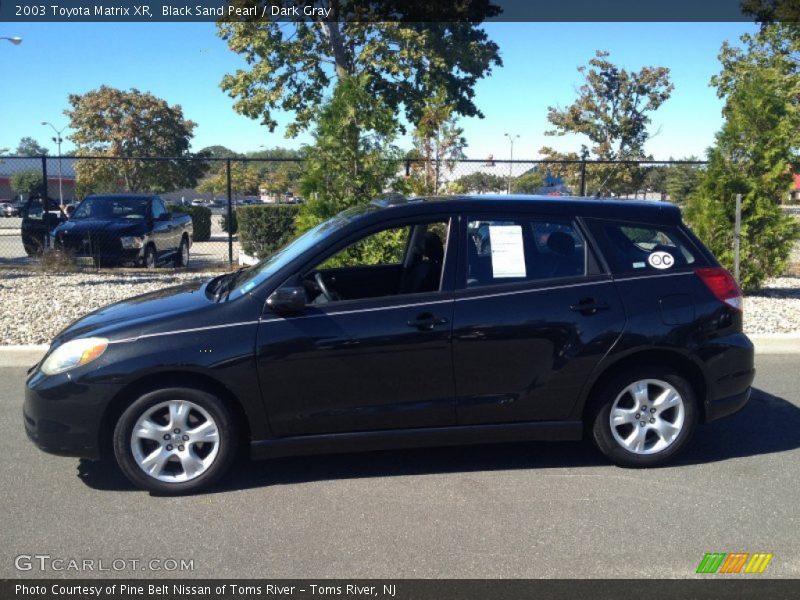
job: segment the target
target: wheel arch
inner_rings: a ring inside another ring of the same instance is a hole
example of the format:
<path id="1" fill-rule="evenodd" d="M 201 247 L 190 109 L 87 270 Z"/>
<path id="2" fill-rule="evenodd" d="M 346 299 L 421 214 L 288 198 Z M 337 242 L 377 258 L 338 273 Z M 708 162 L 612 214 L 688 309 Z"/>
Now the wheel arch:
<path id="1" fill-rule="evenodd" d="M 170 370 L 143 375 L 128 384 L 112 398 L 105 410 L 101 421 L 99 445 L 101 456 L 112 456 L 113 430 L 116 424 L 128 406 L 139 397 L 148 392 L 169 387 L 186 387 L 209 392 L 222 400 L 229 409 L 238 429 L 241 445 L 240 451 L 249 449 L 249 441 L 251 437 L 249 420 L 243 405 L 233 392 L 220 381 L 206 374 L 188 371 Z"/>
<path id="2" fill-rule="evenodd" d="M 586 420 L 587 412 L 591 410 L 596 393 L 609 381 L 624 371 L 647 365 L 666 365 L 674 368 L 685 377 L 692 387 L 696 397 L 698 415 L 701 422 L 705 420 L 705 402 L 707 390 L 707 382 L 700 367 L 691 359 L 678 351 L 666 349 L 647 349 L 623 356 L 596 372 L 592 380 L 585 386 L 577 412 L 581 419 Z"/>

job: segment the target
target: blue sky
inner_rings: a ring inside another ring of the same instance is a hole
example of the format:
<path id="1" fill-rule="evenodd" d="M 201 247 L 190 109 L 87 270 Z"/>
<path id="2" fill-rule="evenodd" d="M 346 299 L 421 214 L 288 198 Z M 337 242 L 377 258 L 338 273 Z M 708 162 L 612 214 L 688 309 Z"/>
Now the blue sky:
<path id="1" fill-rule="evenodd" d="M 575 69 L 593 56 L 595 49 L 609 50 L 613 61 L 630 70 L 646 65 L 669 66 L 675 89 L 671 98 L 654 115 L 647 151 L 659 159 L 703 154 L 721 125 L 721 103 L 708 81 L 719 69 L 717 54 L 724 39 L 736 42 L 741 34 L 756 29 L 748 23 L 491 23 L 484 26 L 492 39 L 499 44 L 505 65 L 477 84 L 476 101 L 486 118 L 461 119 L 468 143 L 467 154 L 473 158 L 508 158 L 509 146 L 503 132 L 521 135 L 515 146 L 515 158 L 535 158 L 542 145 L 578 151 L 582 140 L 578 137 L 546 137 L 548 105 L 567 106 L 573 99 L 581 78 Z M 234 113 L 231 100 L 218 86 L 223 75 L 245 64 L 217 37 L 213 23 L 102 24 L 98 23 L 4 23 L 0 35 L 20 35 L 25 41 L 18 47 L 0 41 L 0 66 L 4 83 L 0 95 L 0 147 L 15 148 L 21 136 L 32 136 L 55 151 L 43 119 L 60 126 L 68 123 L 63 113 L 69 93 L 83 93 L 102 84 L 146 90 L 183 107 L 185 116 L 198 123 L 192 149 L 220 143 L 237 151 L 257 150 L 261 145 L 295 147 L 311 139 L 306 135 L 286 140 L 282 126 L 272 133 L 254 121 Z M 290 116 L 282 115 L 279 121 L 285 124 Z M 400 145 L 408 148 L 408 140 L 400 139 Z"/>

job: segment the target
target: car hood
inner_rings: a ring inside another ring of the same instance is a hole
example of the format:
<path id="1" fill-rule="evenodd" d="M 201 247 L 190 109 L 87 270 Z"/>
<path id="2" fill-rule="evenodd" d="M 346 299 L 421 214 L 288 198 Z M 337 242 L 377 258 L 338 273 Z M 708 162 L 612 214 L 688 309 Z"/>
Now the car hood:
<path id="1" fill-rule="evenodd" d="M 142 230 L 143 232 L 145 224 L 144 220 L 108 219 L 78 219 L 74 220 L 69 220 L 61 224 L 55 229 L 55 233 L 79 234 L 96 232 L 115 233 L 122 235 Z"/>
<path id="2" fill-rule="evenodd" d="M 186 328 L 203 312 L 214 309 L 218 305 L 208 298 L 204 291 L 208 281 L 187 283 L 151 292 L 108 305 L 92 312 L 72 323 L 58 334 L 53 341 L 53 347 L 78 337 L 101 336 L 114 340 L 134 338 L 144 334 Z"/>

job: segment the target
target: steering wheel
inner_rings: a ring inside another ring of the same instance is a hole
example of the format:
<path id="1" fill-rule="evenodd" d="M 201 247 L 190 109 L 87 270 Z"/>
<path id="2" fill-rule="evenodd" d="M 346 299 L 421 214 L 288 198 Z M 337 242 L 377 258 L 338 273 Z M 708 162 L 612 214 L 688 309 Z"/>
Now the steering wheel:
<path id="1" fill-rule="evenodd" d="M 314 276 L 314 279 L 320 291 L 323 295 L 328 301 L 334 301 L 339 300 L 339 296 L 334 292 L 330 290 L 325 282 L 321 272 L 317 271 Z"/>

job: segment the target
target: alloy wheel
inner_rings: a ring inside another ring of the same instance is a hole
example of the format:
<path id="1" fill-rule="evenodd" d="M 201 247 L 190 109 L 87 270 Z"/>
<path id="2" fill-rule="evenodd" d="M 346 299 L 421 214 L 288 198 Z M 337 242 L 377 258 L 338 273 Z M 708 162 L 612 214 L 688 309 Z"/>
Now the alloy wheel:
<path id="1" fill-rule="evenodd" d="M 664 450 L 673 444 L 683 429 L 685 418 L 684 400 L 678 391 L 667 382 L 656 379 L 643 379 L 634 382 L 623 389 L 613 402 L 609 415 L 609 421 L 611 432 L 616 442 L 624 449 L 634 454 L 641 455 L 655 454 Z"/>
<path id="2" fill-rule="evenodd" d="M 200 406 L 190 401 L 175 399 L 160 403 L 151 407 L 140 416 L 133 427 L 130 442 L 132 455 L 136 463 L 148 476 L 163 482 L 184 482 L 197 478 L 209 469 L 219 453 L 220 434 L 218 425 L 210 413 Z"/>

